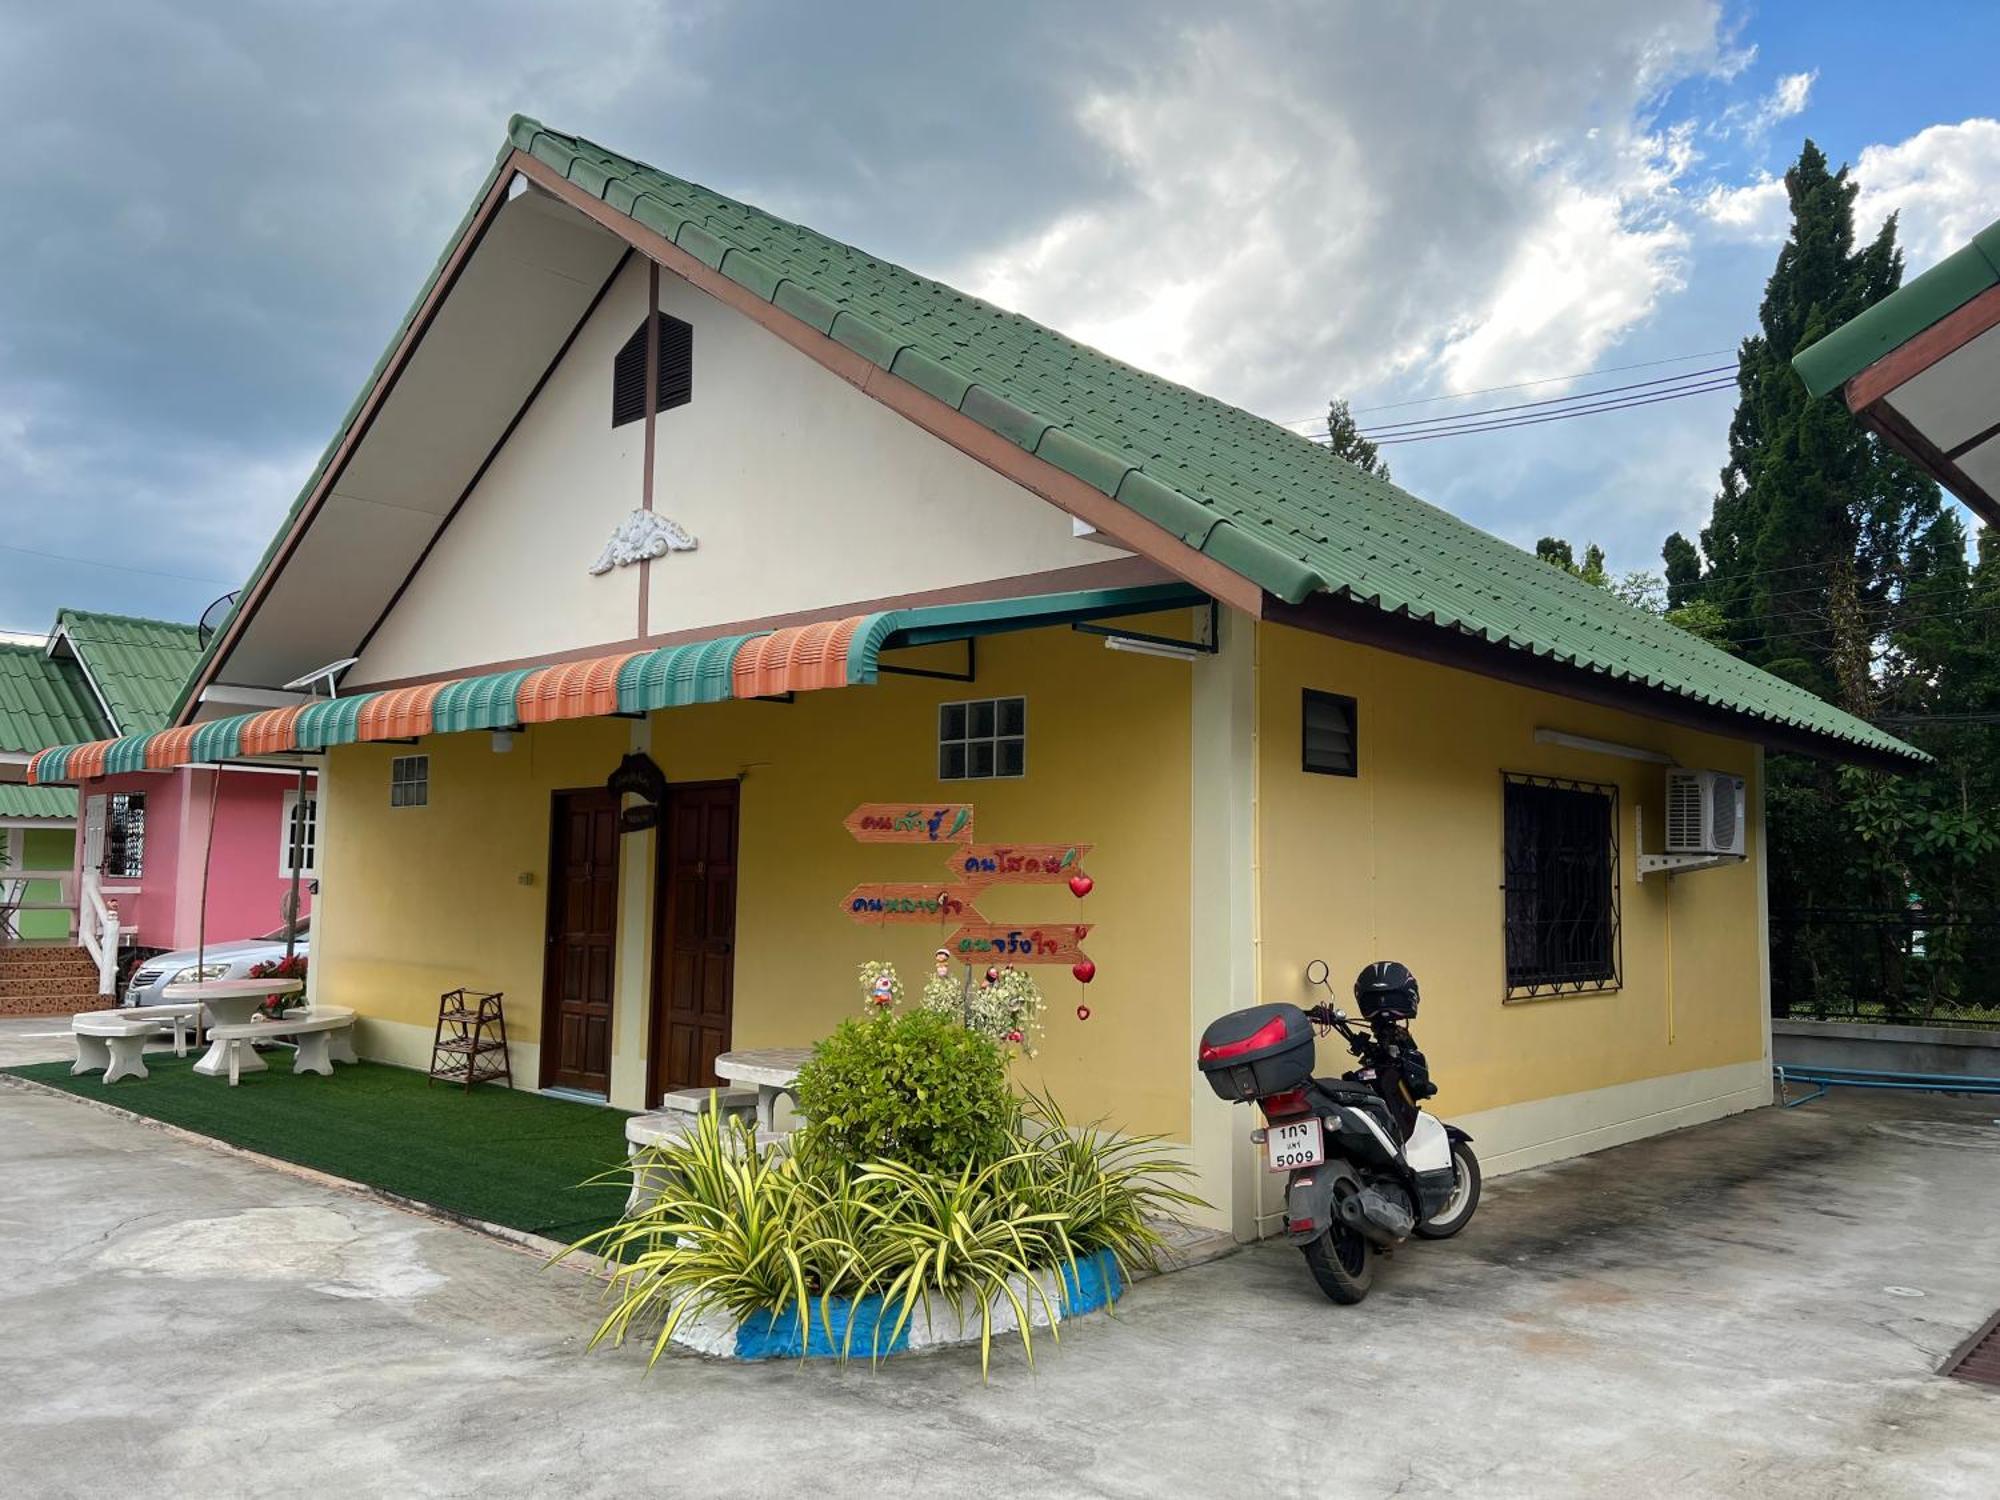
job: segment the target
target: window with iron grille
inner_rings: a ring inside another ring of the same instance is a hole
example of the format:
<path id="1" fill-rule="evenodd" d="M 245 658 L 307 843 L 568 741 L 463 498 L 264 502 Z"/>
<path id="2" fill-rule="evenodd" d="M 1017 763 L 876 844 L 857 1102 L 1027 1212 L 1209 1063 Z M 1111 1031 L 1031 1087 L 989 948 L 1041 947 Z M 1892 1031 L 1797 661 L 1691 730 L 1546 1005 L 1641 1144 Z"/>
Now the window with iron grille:
<path id="1" fill-rule="evenodd" d="M 145 830 L 145 793 L 113 793 L 108 799 L 102 872 L 107 879 L 136 879 L 143 877 Z"/>
<path id="2" fill-rule="evenodd" d="M 390 806 L 395 807 L 426 806 L 428 799 L 428 755 L 394 757 L 391 763 L 390 790 Z"/>
<path id="3" fill-rule="evenodd" d="M 1025 775 L 1025 698 L 1013 697 L 941 704 L 939 710 L 939 776 L 942 780 L 1017 778 Z"/>
<path id="4" fill-rule="evenodd" d="M 1621 950 L 1617 831 L 1618 791 L 1612 785 L 1508 773 L 1504 774 L 1505 961 L 1508 999 L 1618 988 Z"/>
<path id="5" fill-rule="evenodd" d="M 660 413 L 689 403 L 691 399 L 692 326 L 662 313 L 655 315 L 659 334 L 658 387 L 654 410 Z M 614 364 L 612 424 L 614 428 L 645 417 L 647 327 L 643 322 L 616 354 Z"/>
<path id="6" fill-rule="evenodd" d="M 1302 692 L 1302 768 L 1305 772 L 1353 777 L 1358 774 L 1356 701 L 1350 697 L 1307 689 Z"/>

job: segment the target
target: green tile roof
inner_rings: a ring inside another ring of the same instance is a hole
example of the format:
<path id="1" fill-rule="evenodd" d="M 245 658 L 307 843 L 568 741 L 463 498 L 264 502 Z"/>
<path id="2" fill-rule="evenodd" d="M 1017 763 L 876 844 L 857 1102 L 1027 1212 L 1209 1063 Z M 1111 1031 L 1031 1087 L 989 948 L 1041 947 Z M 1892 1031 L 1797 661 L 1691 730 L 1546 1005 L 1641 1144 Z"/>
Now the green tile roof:
<path id="1" fill-rule="evenodd" d="M 1995 220 L 1966 245 L 1820 339 L 1795 354 L 1792 364 L 1813 396 L 1827 394 L 1882 357 L 2000 281 L 2000 220 Z"/>
<path id="2" fill-rule="evenodd" d="M 66 659 L 51 659 L 44 646 L 0 643 L 0 751 L 31 752 L 54 745 L 105 738 L 111 731 L 77 664 Z"/>
<path id="3" fill-rule="evenodd" d="M 73 820 L 76 815 L 76 788 L 64 786 L 32 786 L 10 783 L 0 783 L 0 818 L 36 818 Z"/>
<path id="4" fill-rule="evenodd" d="M 1192 547 L 1288 603 L 1326 592 L 1679 698 L 1734 711 L 1880 755 L 1921 757 L 1920 753 L 1789 683 L 1770 676 L 1354 467 L 1286 428 L 1108 357 L 1041 325 L 805 228 L 518 115 L 494 170 L 517 148 L 758 296 L 1161 526 Z M 322 471 L 366 397 L 363 390 L 321 461 Z M 394 349 L 439 273 L 435 268 L 389 347 Z M 295 516 L 319 479 L 317 470 L 293 507 Z M 472 222 L 468 212 L 438 268 Z"/>
<path id="5" fill-rule="evenodd" d="M 111 708 L 117 730 L 125 734 L 146 734 L 171 724 L 174 705 L 202 651 L 197 626 L 72 609 L 58 612 L 57 627 L 66 632 L 93 680 Z"/>

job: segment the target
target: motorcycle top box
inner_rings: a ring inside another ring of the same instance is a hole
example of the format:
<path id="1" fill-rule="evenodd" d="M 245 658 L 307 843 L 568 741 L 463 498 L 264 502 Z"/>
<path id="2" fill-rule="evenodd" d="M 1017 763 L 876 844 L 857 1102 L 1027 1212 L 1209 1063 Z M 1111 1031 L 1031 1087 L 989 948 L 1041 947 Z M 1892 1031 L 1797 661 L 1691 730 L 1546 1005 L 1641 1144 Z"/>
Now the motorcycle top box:
<path id="1" fill-rule="evenodd" d="M 1231 1101 L 1259 1099 L 1300 1087 L 1310 1079 L 1315 1061 L 1315 1034 L 1305 1012 L 1295 1005 L 1281 1003 L 1255 1006 L 1223 1015 L 1203 1031 L 1197 1064 L 1218 1097 Z"/>

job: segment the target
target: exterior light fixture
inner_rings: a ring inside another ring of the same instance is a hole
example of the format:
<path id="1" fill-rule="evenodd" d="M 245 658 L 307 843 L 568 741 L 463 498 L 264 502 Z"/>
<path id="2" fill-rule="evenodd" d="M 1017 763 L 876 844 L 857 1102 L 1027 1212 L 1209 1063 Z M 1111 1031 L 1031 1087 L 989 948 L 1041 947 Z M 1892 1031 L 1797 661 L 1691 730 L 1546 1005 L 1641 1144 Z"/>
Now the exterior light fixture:
<path id="1" fill-rule="evenodd" d="M 510 729 L 495 729 L 491 735 L 491 741 L 492 751 L 496 754 L 505 754 L 511 751 L 514 740 L 514 732 Z"/>
<path id="2" fill-rule="evenodd" d="M 1104 639 L 1107 650 L 1192 662 L 1202 653 L 1192 647 L 1111 634 Z"/>

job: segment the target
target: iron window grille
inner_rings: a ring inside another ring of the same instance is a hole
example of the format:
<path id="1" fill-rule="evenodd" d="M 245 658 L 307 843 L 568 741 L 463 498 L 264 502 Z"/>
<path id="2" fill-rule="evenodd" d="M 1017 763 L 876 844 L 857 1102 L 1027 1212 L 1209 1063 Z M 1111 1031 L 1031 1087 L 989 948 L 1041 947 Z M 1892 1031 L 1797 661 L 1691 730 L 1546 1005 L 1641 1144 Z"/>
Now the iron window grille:
<path id="1" fill-rule="evenodd" d="M 145 833 L 145 793 L 113 793 L 108 798 L 102 870 L 104 877 L 115 879 L 137 879 L 143 877 Z"/>
<path id="2" fill-rule="evenodd" d="M 395 757 L 391 763 L 390 786 L 390 807 L 411 807 L 428 805 L 428 755 Z"/>
<path id="3" fill-rule="evenodd" d="M 284 798 L 284 831 L 281 841 L 279 875 L 289 878 L 295 866 L 304 878 L 316 877 L 317 829 L 317 808 L 316 795 L 308 794 L 302 797 L 297 791 L 288 791 Z"/>
<path id="4" fill-rule="evenodd" d="M 939 705 L 938 772 L 940 780 L 1019 778 L 1025 776 L 1025 698 L 1012 697 L 948 703 Z"/>
<path id="5" fill-rule="evenodd" d="M 1617 989 L 1621 984 L 1622 953 L 1618 835 L 1618 789 L 1615 785 L 1503 772 L 1504 832 L 1504 909 L 1506 993 L 1508 1000 Z"/>
<path id="6" fill-rule="evenodd" d="M 682 321 L 658 312 L 658 377 L 654 412 L 662 412 L 688 404 L 691 399 L 692 369 L 692 326 Z M 643 418 L 646 413 L 647 324 L 642 323 L 615 355 L 612 400 L 612 424 L 614 428 Z"/>
<path id="7" fill-rule="evenodd" d="M 1302 697 L 1302 770 L 1309 773 L 1354 777 L 1358 774 L 1358 712 L 1356 700 L 1351 697 L 1306 689 Z"/>

